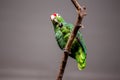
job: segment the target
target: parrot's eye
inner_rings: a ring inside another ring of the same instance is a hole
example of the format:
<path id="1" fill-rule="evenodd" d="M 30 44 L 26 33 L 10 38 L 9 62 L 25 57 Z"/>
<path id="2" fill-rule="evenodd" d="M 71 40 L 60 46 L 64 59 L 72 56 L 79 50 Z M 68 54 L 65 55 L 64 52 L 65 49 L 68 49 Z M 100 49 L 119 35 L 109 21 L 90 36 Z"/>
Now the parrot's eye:
<path id="1" fill-rule="evenodd" d="M 61 22 L 59 25 L 60 29 L 63 25 Z"/>

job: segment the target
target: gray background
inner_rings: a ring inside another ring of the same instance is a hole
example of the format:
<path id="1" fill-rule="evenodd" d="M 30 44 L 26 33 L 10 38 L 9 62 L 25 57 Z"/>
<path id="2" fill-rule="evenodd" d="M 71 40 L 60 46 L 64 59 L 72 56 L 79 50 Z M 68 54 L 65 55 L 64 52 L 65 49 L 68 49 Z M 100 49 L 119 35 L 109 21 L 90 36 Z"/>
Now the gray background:
<path id="1" fill-rule="evenodd" d="M 52 24 L 50 20 L 50 15 L 55 12 L 57 12 L 63 16 L 67 22 L 74 23 L 77 15 L 74 7 L 70 0 L 0 0 L 0 80 L 55 80 L 58 73 L 59 66 L 61 61 L 63 51 L 60 50 L 55 40 L 54 35 Z M 120 42 L 120 6 L 120 0 L 79 0 L 79 2 L 87 7 L 87 11 L 88 15 L 84 18 L 83 23 L 85 27 L 84 29 L 81 29 L 82 32 L 86 42 L 88 52 L 87 61 L 87 67 L 83 71 L 79 71 L 77 68 L 76 61 L 71 58 L 68 59 L 68 64 L 67 64 L 63 80 L 120 80 Z"/>

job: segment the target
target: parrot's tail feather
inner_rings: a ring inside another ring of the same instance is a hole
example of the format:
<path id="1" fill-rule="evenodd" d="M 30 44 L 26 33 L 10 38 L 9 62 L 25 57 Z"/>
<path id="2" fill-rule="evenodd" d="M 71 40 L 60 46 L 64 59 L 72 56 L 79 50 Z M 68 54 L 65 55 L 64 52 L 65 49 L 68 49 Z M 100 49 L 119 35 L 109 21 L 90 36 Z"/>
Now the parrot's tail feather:
<path id="1" fill-rule="evenodd" d="M 86 62 L 82 64 L 81 63 L 77 63 L 78 68 L 79 70 L 83 70 L 86 66 Z"/>
<path id="2" fill-rule="evenodd" d="M 86 66 L 86 55 L 82 50 L 82 48 L 80 48 L 76 55 L 76 59 L 78 67 L 79 70 L 83 70 Z"/>

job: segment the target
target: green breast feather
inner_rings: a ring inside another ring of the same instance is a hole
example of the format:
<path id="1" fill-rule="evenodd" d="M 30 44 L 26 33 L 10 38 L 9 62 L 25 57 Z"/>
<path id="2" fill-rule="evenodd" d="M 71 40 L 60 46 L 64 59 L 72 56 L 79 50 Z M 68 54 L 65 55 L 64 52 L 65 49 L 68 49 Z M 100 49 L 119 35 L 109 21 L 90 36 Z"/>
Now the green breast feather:
<path id="1" fill-rule="evenodd" d="M 58 15 L 59 16 L 55 16 L 53 20 L 52 21 L 52 22 L 54 26 L 54 28 L 56 40 L 60 48 L 63 50 L 66 44 L 71 32 L 73 28 L 73 25 L 71 24 L 66 23 L 62 17 Z M 75 59 L 78 65 L 78 69 L 81 70 L 85 68 L 86 66 L 86 56 L 87 56 L 86 52 L 86 48 L 85 43 L 83 39 L 82 35 L 80 31 L 78 31 L 78 32 L 75 39 L 74 40 L 71 47 L 71 53 L 72 54 L 68 55 Z"/>

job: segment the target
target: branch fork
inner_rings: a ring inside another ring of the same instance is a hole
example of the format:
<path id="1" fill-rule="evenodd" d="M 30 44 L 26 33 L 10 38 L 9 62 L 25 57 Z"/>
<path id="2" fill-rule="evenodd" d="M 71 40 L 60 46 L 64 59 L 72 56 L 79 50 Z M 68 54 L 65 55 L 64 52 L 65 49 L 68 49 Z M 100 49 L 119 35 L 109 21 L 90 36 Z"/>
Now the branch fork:
<path id="1" fill-rule="evenodd" d="M 86 7 L 84 6 L 80 6 L 78 2 L 76 1 L 78 0 L 71 0 L 75 7 L 77 11 L 78 15 L 76 22 L 74 26 L 74 29 L 72 31 L 70 36 L 64 49 L 64 52 L 62 60 L 59 71 L 59 73 L 56 80 L 62 80 L 62 79 L 66 65 L 67 61 L 70 51 L 72 44 L 73 41 L 80 27 L 81 28 L 82 27 L 81 23 L 84 16 L 86 16 Z"/>

